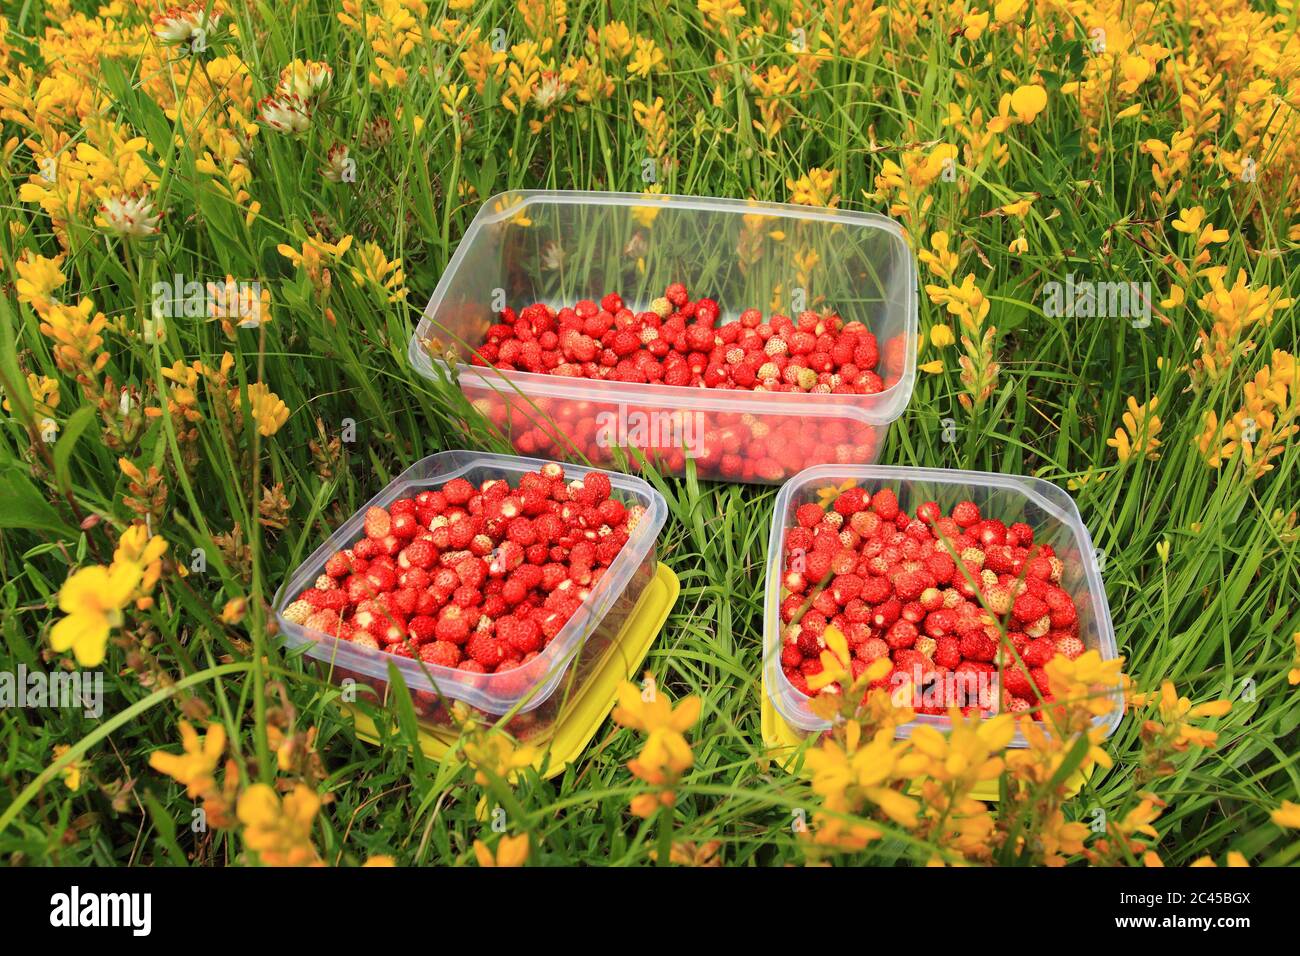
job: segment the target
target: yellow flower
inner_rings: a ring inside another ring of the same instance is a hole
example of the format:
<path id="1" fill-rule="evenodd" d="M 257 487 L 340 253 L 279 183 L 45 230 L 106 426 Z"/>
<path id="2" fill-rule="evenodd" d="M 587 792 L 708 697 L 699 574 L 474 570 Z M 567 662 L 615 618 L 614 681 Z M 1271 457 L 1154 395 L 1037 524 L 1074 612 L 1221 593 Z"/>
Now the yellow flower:
<path id="1" fill-rule="evenodd" d="M 797 180 L 787 178 L 787 187 L 791 192 L 791 202 L 795 204 L 832 208 L 838 206 L 840 197 L 834 193 L 834 187 L 838 172 L 819 168 L 812 168 Z"/>
<path id="2" fill-rule="evenodd" d="M 144 593 L 150 592 L 156 583 L 161 573 L 161 559 L 168 547 L 166 540 L 158 535 L 150 535 L 147 525 L 143 523 L 135 523 L 121 535 L 114 553 L 114 563 L 129 562 L 139 566 L 141 570 L 140 591 Z"/>
<path id="3" fill-rule="evenodd" d="M 494 854 L 482 840 L 475 840 L 473 847 L 478 864 L 482 867 L 509 868 L 520 867 L 527 861 L 530 850 L 529 838 L 525 833 L 514 836 L 501 836 Z"/>
<path id="4" fill-rule="evenodd" d="M 82 762 L 77 760 L 64 767 L 61 774 L 66 787 L 74 792 L 80 789 L 82 768 Z M 60 758 L 70 749 L 70 745 L 56 744 L 53 748 L 53 754 L 56 761 Z"/>
<path id="5" fill-rule="evenodd" d="M 51 377 L 28 372 L 25 379 L 32 402 L 33 411 L 37 417 L 48 418 L 52 416 L 61 399 L 58 381 Z M 9 399 L 5 398 L 3 402 L 3 410 L 8 411 L 13 411 Z"/>
<path id="6" fill-rule="evenodd" d="M 1116 429 L 1114 437 L 1107 439 L 1107 445 L 1116 449 L 1120 461 L 1125 462 L 1134 455 L 1145 456 L 1149 461 L 1160 458 L 1159 450 L 1161 443 L 1156 437 L 1162 429 L 1162 423 L 1155 410 L 1159 402 L 1158 396 L 1139 406 L 1135 398 L 1131 396 L 1127 400 L 1127 408 L 1122 417 L 1123 427 Z"/>
<path id="7" fill-rule="evenodd" d="M 141 579 L 142 571 L 139 565 L 129 562 L 116 562 L 110 567 L 95 565 L 78 569 L 65 582 L 59 591 L 59 607 L 66 615 L 53 626 L 50 633 L 51 646 L 58 653 L 72 649 L 78 663 L 84 667 L 96 667 L 104 661 L 109 632 L 122 623 L 121 610 L 128 604 Z"/>
<path id="8" fill-rule="evenodd" d="M 359 286 L 371 285 L 377 288 L 389 303 L 401 302 L 406 298 L 407 292 L 404 282 L 405 277 L 401 257 L 389 261 L 380 246 L 374 242 L 365 242 L 356 252 L 362 266 L 352 269 L 352 276 Z"/>
<path id="9" fill-rule="evenodd" d="M 319 285 L 324 277 L 324 271 L 329 264 L 337 263 L 350 247 L 353 241 L 352 235 L 346 235 L 336 243 L 327 242 L 318 235 L 314 235 L 304 240 L 300 250 L 284 243 L 278 245 L 277 250 L 282 256 L 290 260 L 295 267 L 304 269 L 314 285 Z"/>
<path id="10" fill-rule="evenodd" d="M 935 359 L 917 366 L 919 370 L 927 374 L 940 374 L 944 372 L 946 367 L 943 359 Z"/>
<path id="11" fill-rule="evenodd" d="M 700 11 L 709 21 L 723 29 L 724 34 L 729 30 L 731 21 L 744 16 L 746 12 L 745 7 L 737 0 L 698 0 L 697 6 Z"/>
<path id="12" fill-rule="evenodd" d="M 999 24 L 1007 24 L 1019 18 L 1027 0 L 997 0 L 994 9 L 994 17 Z"/>
<path id="13" fill-rule="evenodd" d="M 18 300 L 30 304 L 38 314 L 43 314 L 49 305 L 51 295 L 65 283 L 66 277 L 61 271 L 62 255 L 52 258 L 36 255 L 26 254 L 15 262 L 15 266 L 19 277 L 15 284 Z"/>
<path id="14" fill-rule="evenodd" d="M 248 787 L 238 798 L 237 816 L 244 829 L 244 842 L 264 866 L 291 866 L 320 865 L 320 860 L 311 838 L 312 825 L 321 803 L 318 793 L 302 783 L 298 783 L 292 792 L 281 798 L 270 785 L 258 782 Z"/>
<path id="15" fill-rule="evenodd" d="M 1023 233 L 1014 238 L 1008 246 L 1008 251 L 1014 254 L 1023 254 L 1028 251 L 1028 243 L 1026 238 Z"/>
<path id="16" fill-rule="evenodd" d="M 1025 198 L 1001 206 L 999 211 L 1005 215 L 1020 218 L 1026 215 L 1033 203 L 1033 197 Z"/>
<path id="17" fill-rule="evenodd" d="M 618 702 L 611 717 L 622 726 L 645 733 L 647 738 L 638 757 L 628 763 L 634 774 L 652 784 L 669 782 L 693 765 L 693 752 L 684 735 L 698 720 L 702 706 L 701 700 L 693 695 L 683 698 L 675 707 L 664 694 L 656 689 L 644 694 L 636 685 L 625 681 L 618 690 Z"/>
<path id="18" fill-rule="evenodd" d="M 637 36 L 635 42 L 635 50 L 627 66 L 628 75 L 639 77 L 648 77 L 652 71 L 660 67 L 664 60 L 663 52 L 658 48 L 653 39 Z"/>
<path id="19" fill-rule="evenodd" d="M 513 784 L 519 776 L 519 772 L 535 763 L 538 752 L 533 745 L 519 745 L 507 734 L 473 726 L 467 728 L 467 735 L 461 746 L 461 751 L 467 762 L 476 772 L 475 779 L 480 786 L 488 786 L 492 777 Z"/>
<path id="20" fill-rule="evenodd" d="M 178 754 L 160 750 L 150 754 L 149 763 L 154 770 L 169 776 L 186 787 L 186 794 L 192 799 L 198 798 L 215 787 L 214 774 L 225 750 L 227 738 L 224 727 L 216 723 L 209 724 L 205 736 L 201 738 L 189 723 L 182 719 L 180 726 L 182 753 Z"/>
<path id="21" fill-rule="evenodd" d="M 1295 685 L 1300 684 L 1300 631 L 1293 633 L 1293 640 L 1296 646 L 1295 655 L 1295 659 L 1292 667 L 1288 675 L 1288 680 L 1291 685 Z"/>
<path id="22" fill-rule="evenodd" d="M 1281 827 L 1293 829 L 1300 829 L 1300 804 L 1285 799 L 1278 808 L 1272 812 L 1271 817 L 1272 822 Z"/>
<path id="23" fill-rule="evenodd" d="M 921 249 L 917 254 L 919 260 L 936 276 L 946 281 L 951 281 L 959 263 L 959 257 L 957 253 L 949 249 L 949 237 L 947 233 L 942 231 L 936 231 L 930 237 L 930 250 Z"/>
<path id="24" fill-rule="evenodd" d="M 978 40 L 988 27 L 990 20 L 990 14 L 986 12 L 968 12 L 965 16 L 963 23 L 963 34 L 967 40 L 973 41 Z"/>
<path id="25" fill-rule="evenodd" d="M 1043 86 L 1036 84 L 1019 86 L 1010 96 L 1010 109 L 1022 123 L 1030 123 L 1046 108 L 1048 99 L 1046 90 Z"/>
<path id="26" fill-rule="evenodd" d="M 1153 66 L 1145 57 L 1131 55 L 1123 58 L 1121 68 L 1123 79 L 1118 88 L 1125 93 L 1132 94 L 1153 73 Z"/>
<path id="27" fill-rule="evenodd" d="M 284 425 L 289 416 L 288 408 L 282 400 L 263 383 L 253 383 L 248 385 L 247 392 L 251 415 L 257 427 L 258 432 L 264 437 L 272 437 Z M 241 400 L 239 388 L 229 389 L 228 399 L 232 408 L 237 411 L 241 409 Z"/>
<path id="28" fill-rule="evenodd" d="M 363 868 L 391 868 L 396 866 L 396 862 L 392 856 L 383 854 L 369 857 L 363 865 Z"/>

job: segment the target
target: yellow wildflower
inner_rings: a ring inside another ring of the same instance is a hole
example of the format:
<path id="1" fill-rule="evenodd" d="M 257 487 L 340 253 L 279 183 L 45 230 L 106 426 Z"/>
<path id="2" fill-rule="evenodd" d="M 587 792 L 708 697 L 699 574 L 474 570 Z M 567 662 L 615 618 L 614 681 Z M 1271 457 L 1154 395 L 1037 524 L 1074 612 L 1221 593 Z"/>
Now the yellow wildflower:
<path id="1" fill-rule="evenodd" d="M 1125 462 L 1134 455 L 1145 456 L 1149 461 L 1160 458 L 1159 450 L 1161 443 L 1156 437 L 1162 429 L 1162 423 L 1155 410 L 1159 402 L 1158 396 L 1140 406 L 1133 396 L 1127 398 L 1127 410 L 1122 415 L 1123 427 L 1116 429 L 1114 437 L 1107 439 L 1107 445 L 1116 449 L 1120 462 Z"/>
<path id="2" fill-rule="evenodd" d="M 182 719 L 180 726 L 182 753 L 178 754 L 160 750 L 150 753 L 149 764 L 153 769 L 172 778 L 186 787 L 186 794 L 193 800 L 212 790 L 215 786 L 214 774 L 225 750 L 227 738 L 224 726 L 216 723 L 209 724 L 205 735 L 201 738 L 189 723 Z"/>
<path id="3" fill-rule="evenodd" d="M 322 865 L 311 838 L 312 826 L 321 802 L 317 793 L 303 783 L 298 783 L 292 792 L 281 798 L 271 786 L 258 782 L 243 790 L 237 801 L 237 818 L 242 825 L 245 844 L 264 866 L 291 866 Z"/>
<path id="4" fill-rule="evenodd" d="M 791 202 L 795 204 L 833 208 L 839 205 L 840 197 L 833 192 L 838 172 L 815 167 L 810 169 L 798 179 L 787 179 L 787 187 L 791 192 Z"/>
<path id="5" fill-rule="evenodd" d="M 82 761 L 75 760 L 62 769 L 61 775 L 65 785 L 69 790 L 74 792 L 80 789 L 82 772 Z M 60 758 L 70 749 L 70 745 L 56 744 L 53 748 L 53 754 L 56 761 Z"/>
<path id="6" fill-rule="evenodd" d="M 1278 808 L 1272 812 L 1271 817 L 1272 822 L 1281 827 L 1292 829 L 1300 829 L 1300 804 L 1285 799 Z"/>
<path id="7" fill-rule="evenodd" d="M 498 841 L 495 853 L 481 840 L 475 840 L 473 846 L 477 862 L 482 867 L 511 868 L 523 866 L 528 858 L 530 850 L 529 838 L 525 833 L 514 836 L 501 836 Z"/>
<path id="8" fill-rule="evenodd" d="M 78 663 L 84 667 L 96 667 L 104 661 L 109 632 L 122 624 L 122 610 L 130 601 L 141 579 L 143 569 L 133 562 L 116 562 L 110 567 L 95 565 L 75 570 L 59 590 L 59 606 L 66 616 L 59 620 L 50 631 L 50 642 L 53 649 L 61 653 L 71 649 Z"/>

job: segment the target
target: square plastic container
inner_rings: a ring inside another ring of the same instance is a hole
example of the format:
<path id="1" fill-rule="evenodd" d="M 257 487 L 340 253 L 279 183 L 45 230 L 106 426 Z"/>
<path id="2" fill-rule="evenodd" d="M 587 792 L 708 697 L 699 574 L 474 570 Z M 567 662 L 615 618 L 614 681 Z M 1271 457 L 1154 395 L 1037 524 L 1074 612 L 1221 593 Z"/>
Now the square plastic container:
<path id="1" fill-rule="evenodd" d="M 420 720 L 433 727 L 452 727 L 451 701 L 461 701 L 493 720 L 505 716 L 507 729 L 522 740 L 550 730 L 567 691 L 579 688 L 584 677 L 601 662 L 655 573 L 657 537 L 667 515 L 667 504 L 659 493 L 637 477 L 611 473 L 612 496 L 630 506 L 638 503 L 647 510 L 621 551 L 593 588 L 589 597 L 535 659 L 514 669 L 494 674 L 476 674 L 367 648 L 284 619 L 283 612 L 303 590 L 311 589 L 329 557 L 362 537 L 365 511 L 463 477 L 476 486 L 487 479 L 504 479 L 514 488 L 524 473 L 536 470 L 546 462 L 534 459 L 458 450 L 428 456 L 410 467 L 361 508 L 300 565 L 277 595 L 275 608 L 280 630 L 289 646 L 309 645 L 305 654 L 324 663 L 335 683 L 348 679 L 373 687 L 380 701 L 386 700 L 390 664 L 396 666 L 412 695 Z M 593 469 L 571 465 L 565 467 L 565 480 L 579 479 Z"/>
<path id="2" fill-rule="evenodd" d="M 428 378 L 446 378 L 453 363 L 463 393 L 521 453 L 636 468 L 638 459 L 619 450 L 636 447 L 665 474 L 682 474 L 690 457 L 703 477 L 776 483 L 813 464 L 876 461 L 888 425 L 904 411 L 914 386 L 917 326 L 917 278 L 912 254 L 897 223 L 878 215 L 791 205 L 719 199 L 613 193 L 525 191 L 493 197 L 474 218 L 429 301 L 408 349 L 411 366 Z M 675 280 L 719 302 L 721 325 L 753 306 L 765 313 L 835 310 L 845 321 L 859 320 L 877 336 L 884 391 L 871 395 L 756 392 L 747 390 L 630 384 L 497 369 L 468 363 L 501 309 L 544 302 L 556 308 L 617 291 L 634 311 L 644 310 Z"/>
<path id="3" fill-rule="evenodd" d="M 946 514 L 960 500 L 974 501 L 983 515 L 1010 524 L 1020 520 L 1034 528 L 1036 544 L 1050 544 L 1067 567 L 1060 585 L 1074 599 L 1079 619 L 1079 635 L 1087 649 L 1097 649 L 1105 660 L 1115 659 L 1117 651 L 1110 612 L 1092 540 L 1072 498 L 1055 484 L 1037 478 L 947 469 L 863 465 L 859 466 L 818 466 L 794 476 L 779 492 L 774 507 L 767 565 L 764 625 L 764 681 L 769 699 L 785 722 L 796 732 L 807 734 L 825 731 L 830 725 L 810 711 L 811 698 L 791 685 L 780 665 L 781 638 L 780 601 L 787 529 L 796 524 L 795 513 L 800 505 L 817 501 L 817 490 L 852 480 L 870 494 L 892 487 L 902 510 L 911 514 L 919 503 L 935 500 Z M 951 723 L 944 716 L 918 715 L 915 721 L 899 728 L 899 736 L 908 736 L 916 723 L 945 728 Z M 1122 703 L 1117 689 L 1114 710 L 1095 721 L 1112 734 L 1122 717 Z M 1025 747 L 1024 736 L 1017 731 L 1012 745 Z"/>

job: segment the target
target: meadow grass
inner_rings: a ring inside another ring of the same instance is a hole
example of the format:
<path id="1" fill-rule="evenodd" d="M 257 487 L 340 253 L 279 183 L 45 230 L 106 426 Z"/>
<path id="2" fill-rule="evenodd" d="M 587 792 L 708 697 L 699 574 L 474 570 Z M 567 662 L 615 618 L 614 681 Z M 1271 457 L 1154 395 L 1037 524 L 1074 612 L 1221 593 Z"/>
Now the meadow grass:
<path id="1" fill-rule="evenodd" d="M 11 864 L 227 864 L 245 859 L 239 827 L 191 832 L 193 800 L 148 764 L 152 752 L 177 749 L 179 717 L 224 725 L 241 781 L 305 781 L 326 798 L 311 835 L 324 862 L 351 864 L 382 854 L 405 864 L 473 862 L 473 840 L 492 839 L 484 809 L 506 806 L 512 831 L 531 834 L 532 863 L 640 865 L 677 843 L 719 843 L 716 858 L 733 865 L 802 863 L 806 849 L 790 822 L 819 798 L 765 755 L 759 727 L 763 587 L 773 488 L 647 475 L 670 505 L 659 553 L 681 578 L 681 596 L 644 665 L 670 697 L 704 701 L 672 820 L 629 815 L 640 736 L 606 721 L 580 761 L 555 778 L 477 785 L 472 768 L 421 758 L 407 719 L 378 747 L 359 742 L 333 688 L 277 643 L 268 606 L 279 584 L 324 537 L 411 462 L 445 448 L 482 447 L 484 431 L 452 385 L 418 377 L 405 353 L 420 308 L 482 200 L 520 188 L 643 190 L 648 157 L 661 192 L 820 203 L 894 213 L 920 251 L 942 234 L 989 304 L 987 315 L 922 299 L 922 373 L 907 413 L 888 431 L 880 462 L 1034 475 L 1069 487 L 1105 561 L 1104 580 L 1126 673 L 1142 691 L 1168 680 L 1193 701 L 1232 699 L 1213 749 L 1193 745 L 1150 774 L 1141 719 L 1127 718 L 1105 746 L 1113 759 L 1068 806 L 1071 819 L 1123 818 L 1149 790 L 1166 803 L 1153 844 L 1168 865 L 1238 851 L 1253 863 L 1293 863 L 1300 844 L 1269 815 L 1300 792 L 1296 739 L 1300 697 L 1289 681 L 1300 623 L 1294 382 L 1295 311 L 1284 304 L 1248 321 L 1236 300 L 1214 312 L 1209 265 L 1278 300 L 1298 290 L 1297 11 L 1289 4 L 1216 3 L 1228 25 L 1203 28 L 1173 9 L 1136 18 L 1123 4 L 1032 3 L 979 32 L 955 5 L 778 2 L 731 17 L 679 3 L 420 3 L 230 3 L 200 51 L 150 39 L 151 4 L 24 3 L 0 20 L 0 129 L 4 147 L 0 377 L 8 402 L 0 439 L 0 604 L 4 670 L 72 667 L 48 642 L 60 587 L 75 566 L 109 562 L 118 535 L 142 516 L 170 548 L 151 608 L 128 609 L 106 652 L 104 716 L 50 708 L 0 710 L 0 854 Z M 204 318 L 169 317 L 159 335 L 150 290 L 171 278 L 258 280 L 270 291 L 271 321 L 231 334 Z M 65 280 L 44 297 L 70 307 L 86 296 L 106 316 L 98 368 L 59 358 L 42 297 L 24 293 L 20 263 L 59 255 Z M 1151 322 L 1047 314 L 1040 290 L 1072 273 L 1097 281 L 1150 282 L 1156 301 Z M 294 58 L 329 63 L 333 77 L 300 136 L 270 129 L 255 107 Z M 97 207 L 131 188 L 165 214 L 155 234 L 134 239 L 96 221 Z M 1045 111 L 986 136 L 1004 95 L 1032 82 L 1047 91 Z M 933 851 L 897 830 L 846 862 L 923 863 Z M 288 416 L 266 435 L 251 426 L 257 381 L 283 400 Z M 1191 160 L 1158 182 L 1159 149 L 1191 128 Z M 201 362 L 191 422 L 165 370 Z M 1203 66 L 1238 35 L 1282 54 Z M 1170 225 L 1191 206 L 1228 237 L 1204 243 Z M 596 29 L 615 21 L 653 45 L 648 76 L 635 73 L 636 44 Z M 310 235 L 352 248 L 298 265 L 277 248 L 301 250 Z M 356 181 L 324 179 L 334 144 L 348 144 Z M 1130 92 L 1119 84 L 1126 56 L 1151 57 L 1152 74 Z M 1254 441 L 1205 425 L 1210 411 L 1218 424 L 1253 419 Z M 1247 85 L 1267 78 L 1276 104 L 1247 102 Z M 553 72 L 565 88 L 548 109 L 535 96 Z M 286 765 L 277 771 L 277 743 L 307 731 Z M 1272 404 L 1245 388 L 1270 367 Z M 29 374 L 54 381 L 59 403 L 25 385 Z M 888 161 L 900 167 L 905 186 L 881 185 Z M 956 145 L 952 182 L 943 175 L 943 143 Z M 953 327 L 955 344 L 931 344 L 933 327 Z M 1094 26 L 1105 26 L 1111 47 L 1090 46 Z M 1148 417 L 1123 422 L 1129 395 Z M 1243 156 L 1259 164 L 1258 179 L 1239 175 Z M 923 286 L 950 282 L 923 263 Z M 198 548 L 207 568 L 183 575 Z M 1000 210 L 1031 197 L 1023 216 Z M 1215 468 L 1204 449 L 1228 448 Z"/>

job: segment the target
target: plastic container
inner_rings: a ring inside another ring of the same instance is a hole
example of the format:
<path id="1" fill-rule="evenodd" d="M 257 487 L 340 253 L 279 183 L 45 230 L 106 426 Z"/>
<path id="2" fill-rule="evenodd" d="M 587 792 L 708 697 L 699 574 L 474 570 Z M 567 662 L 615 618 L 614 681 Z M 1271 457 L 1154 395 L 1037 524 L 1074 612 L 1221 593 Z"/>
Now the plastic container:
<path id="1" fill-rule="evenodd" d="M 775 502 L 769 544 L 765 602 L 763 679 L 768 695 L 778 714 L 796 733 L 822 732 L 831 726 L 808 709 L 811 698 L 791 685 L 780 666 L 781 626 L 779 607 L 787 528 L 796 524 L 795 513 L 800 504 L 817 501 L 817 490 L 852 480 L 869 493 L 892 487 L 904 512 L 912 513 L 918 503 L 933 500 L 947 513 L 959 500 L 972 500 L 985 516 L 1010 524 L 1022 520 L 1035 530 L 1035 543 L 1050 544 L 1067 567 L 1060 586 L 1072 596 L 1079 616 L 1079 635 L 1087 649 L 1097 649 L 1105 660 L 1117 657 L 1113 625 L 1094 546 L 1072 498 L 1055 484 L 1031 477 L 944 469 L 863 465 L 859 466 L 818 466 L 794 476 L 780 491 Z M 915 721 L 900 728 L 899 736 L 907 736 L 915 724 L 925 723 L 942 728 L 950 724 L 946 716 L 918 715 Z M 1096 721 L 1112 734 L 1122 716 L 1122 703 L 1117 689 L 1114 710 Z M 1012 745 L 1025 747 L 1024 738 L 1018 731 Z"/>
<path id="2" fill-rule="evenodd" d="M 367 648 L 285 620 L 282 613 L 298 594 L 312 586 L 329 557 L 362 537 L 365 510 L 438 487 L 459 476 L 476 485 L 488 479 L 506 479 L 514 488 L 523 474 L 540 468 L 542 460 L 466 451 L 447 451 L 425 458 L 410 467 L 361 508 L 300 565 L 276 597 L 276 616 L 288 646 L 308 645 L 306 654 L 326 664 L 335 683 L 348 679 L 373 687 L 380 701 L 386 700 L 390 666 L 396 666 L 412 695 L 419 717 L 431 726 L 452 727 L 451 701 L 461 701 L 491 718 L 507 716 L 506 727 L 521 740 L 551 728 L 563 697 L 600 663 L 657 570 L 656 541 L 667 514 L 667 504 L 659 493 L 637 477 L 611 473 L 612 495 L 628 505 L 639 504 L 647 510 L 617 557 L 593 588 L 587 600 L 536 658 L 517 668 L 494 674 L 475 674 Z M 565 480 L 580 479 L 593 468 L 566 465 Z"/>
<path id="3" fill-rule="evenodd" d="M 427 378 L 446 378 L 453 363 L 463 393 L 521 453 L 636 468 L 640 459 L 623 451 L 635 447 L 667 474 L 682 474 L 690 457 L 702 476 L 742 481 L 777 482 L 815 463 L 876 461 L 888 425 L 905 410 L 914 384 L 917 328 L 917 275 L 901 227 L 886 217 L 838 210 L 734 200 L 616 193 L 531 191 L 498 196 L 486 202 L 469 227 L 432 296 L 408 348 L 411 365 Z M 874 395 L 800 394 L 607 382 L 474 366 L 467 363 L 500 309 L 544 302 L 556 307 L 617 291 L 633 310 L 644 310 L 673 281 L 685 282 L 692 295 L 711 295 L 721 307 L 720 325 L 750 307 L 796 315 L 804 309 L 836 311 L 845 321 L 861 320 L 878 337 L 885 390 Z"/>

